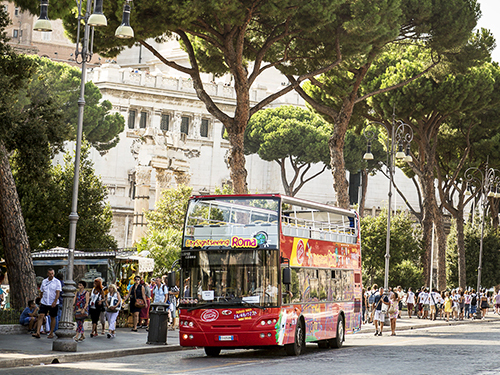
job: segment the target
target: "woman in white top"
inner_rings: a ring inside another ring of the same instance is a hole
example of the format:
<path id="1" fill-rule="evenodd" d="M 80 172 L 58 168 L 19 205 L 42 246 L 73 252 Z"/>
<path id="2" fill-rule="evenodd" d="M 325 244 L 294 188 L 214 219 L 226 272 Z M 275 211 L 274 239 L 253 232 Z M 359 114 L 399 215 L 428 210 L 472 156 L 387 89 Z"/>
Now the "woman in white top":
<path id="1" fill-rule="evenodd" d="M 108 294 L 105 302 L 106 306 L 106 317 L 108 321 L 109 327 L 109 331 L 107 335 L 107 339 L 111 339 L 115 337 L 116 322 L 121 306 L 121 297 L 117 290 L 116 284 L 111 284 L 108 289 Z"/>

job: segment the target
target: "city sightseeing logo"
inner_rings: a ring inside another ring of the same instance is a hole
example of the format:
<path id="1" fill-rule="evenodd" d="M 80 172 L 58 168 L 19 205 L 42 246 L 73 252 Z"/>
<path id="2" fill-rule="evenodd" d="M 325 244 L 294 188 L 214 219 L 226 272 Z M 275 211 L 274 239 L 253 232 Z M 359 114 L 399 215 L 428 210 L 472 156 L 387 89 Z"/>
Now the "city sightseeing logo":
<path id="1" fill-rule="evenodd" d="M 201 315 L 201 320 L 205 322 L 212 322 L 218 319 L 219 315 L 219 312 L 216 310 L 212 309 L 204 311 Z"/>
<path id="2" fill-rule="evenodd" d="M 234 248 L 256 248 L 258 245 L 258 240 L 255 238 L 242 238 L 235 236 L 234 235 L 231 239 L 231 247 Z"/>
<path id="3" fill-rule="evenodd" d="M 297 244 L 297 249 L 296 254 L 297 262 L 300 266 L 303 263 L 305 255 L 305 249 L 303 241 L 300 239 Z"/>

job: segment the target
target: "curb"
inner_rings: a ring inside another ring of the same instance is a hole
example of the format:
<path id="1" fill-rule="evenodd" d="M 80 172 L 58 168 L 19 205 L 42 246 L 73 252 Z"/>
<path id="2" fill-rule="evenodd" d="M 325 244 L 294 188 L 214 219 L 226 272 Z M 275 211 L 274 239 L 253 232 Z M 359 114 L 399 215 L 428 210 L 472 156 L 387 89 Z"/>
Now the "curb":
<path id="1" fill-rule="evenodd" d="M 67 363 L 120 357 L 132 355 L 153 354 L 157 353 L 170 352 L 195 349 L 191 347 L 182 347 L 178 345 L 166 345 L 146 347 L 110 350 L 107 350 L 84 352 L 45 354 L 41 355 L 29 356 L 21 358 L 0 360 L 0 368 L 9 368 L 47 364 Z"/>
<path id="2" fill-rule="evenodd" d="M 424 323 L 399 326 L 396 323 L 396 331 L 416 330 L 416 329 L 437 327 L 442 326 L 447 326 L 467 324 L 473 324 L 484 323 L 494 321 L 494 319 L 476 320 L 465 320 L 453 321 L 447 322 L 443 320 L 426 322 Z M 369 327 L 363 328 L 356 334 L 370 333 L 374 333 L 374 326 L 371 324 L 369 324 Z M 384 325 L 384 330 L 386 328 Z M 390 330 L 390 327 L 387 328 Z"/>

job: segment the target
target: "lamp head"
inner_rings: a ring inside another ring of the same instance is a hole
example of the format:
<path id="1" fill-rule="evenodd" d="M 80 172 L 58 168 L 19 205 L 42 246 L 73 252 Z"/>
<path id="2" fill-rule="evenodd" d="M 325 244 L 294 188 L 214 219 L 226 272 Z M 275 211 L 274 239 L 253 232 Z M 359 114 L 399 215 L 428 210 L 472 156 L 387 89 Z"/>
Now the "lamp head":
<path id="1" fill-rule="evenodd" d="M 130 12 L 131 8 L 128 0 L 124 5 L 122 20 L 122 22 L 120 26 L 116 29 L 115 36 L 119 38 L 128 39 L 133 38 L 134 36 L 134 32 L 130 25 Z"/>
<path id="2" fill-rule="evenodd" d="M 405 154 L 403 151 L 403 144 L 400 143 L 398 146 L 398 151 L 395 156 L 398 159 L 404 159 L 406 155 Z"/>
<path id="3" fill-rule="evenodd" d="M 107 20 L 104 14 L 103 13 L 103 0 L 95 0 L 94 6 L 94 10 L 88 20 L 88 25 L 91 26 L 107 26 Z"/>
<path id="4" fill-rule="evenodd" d="M 373 154 L 371 152 L 371 143 L 372 142 L 368 141 L 367 148 L 367 152 L 364 154 L 363 159 L 366 160 L 373 160 L 374 158 Z"/>
<path id="5" fill-rule="evenodd" d="M 40 14 L 39 18 L 35 23 L 33 27 L 34 31 L 51 32 L 52 30 L 51 23 L 49 19 L 48 18 L 48 9 L 49 1 L 47 0 L 41 0 L 40 3 Z"/>

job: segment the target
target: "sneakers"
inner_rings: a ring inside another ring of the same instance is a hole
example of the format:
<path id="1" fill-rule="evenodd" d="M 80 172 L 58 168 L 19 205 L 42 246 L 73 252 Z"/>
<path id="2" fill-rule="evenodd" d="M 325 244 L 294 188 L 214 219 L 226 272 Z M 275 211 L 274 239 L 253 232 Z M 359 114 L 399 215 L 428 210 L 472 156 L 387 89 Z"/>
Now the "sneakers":
<path id="1" fill-rule="evenodd" d="M 109 340 L 112 336 L 110 333 L 107 333 L 107 337 Z"/>
<path id="2" fill-rule="evenodd" d="M 376 331 L 374 335 L 374 336 L 378 336 L 378 331 Z"/>
<path id="3" fill-rule="evenodd" d="M 380 332 L 379 331 L 378 336 L 382 336 L 382 332 Z"/>

